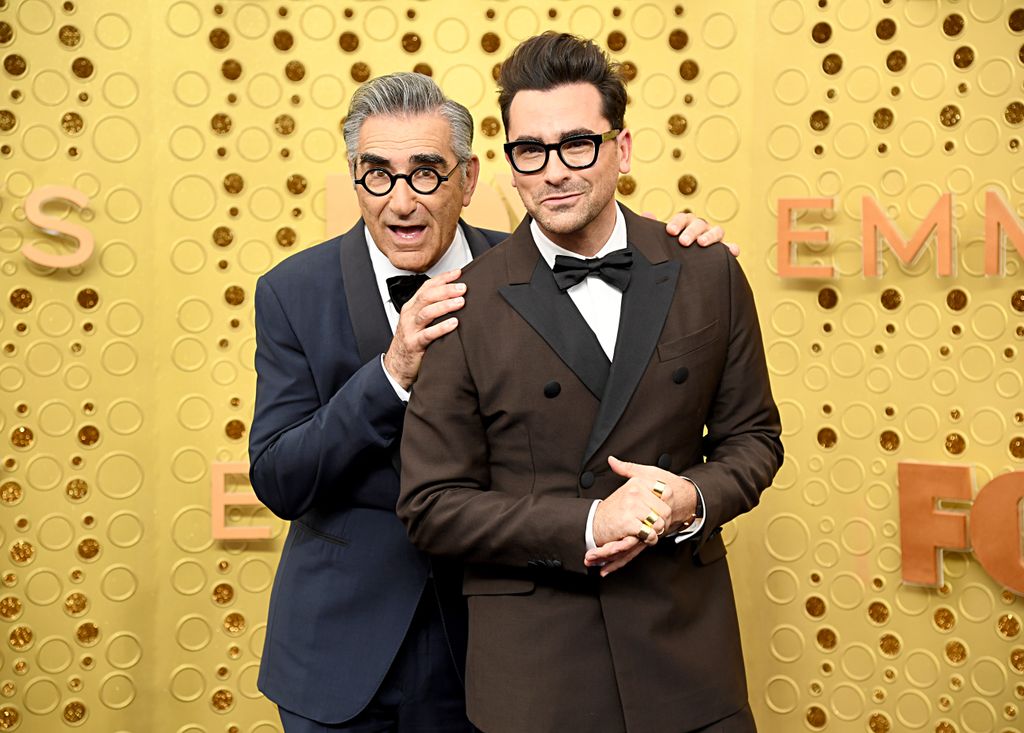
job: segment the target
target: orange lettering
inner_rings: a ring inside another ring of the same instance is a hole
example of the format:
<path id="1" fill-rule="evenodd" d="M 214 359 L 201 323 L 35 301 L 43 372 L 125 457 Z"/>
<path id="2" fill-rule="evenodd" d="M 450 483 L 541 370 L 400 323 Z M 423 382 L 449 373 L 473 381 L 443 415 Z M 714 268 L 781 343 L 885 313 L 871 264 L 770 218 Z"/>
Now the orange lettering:
<path id="1" fill-rule="evenodd" d="M 830 266 L 802 266 L 794 264 L 793 260 L 797 242 L 816 242 L 827 243 L 829 239 L 828 230 L 794 230 L 793 213 L 795 209 L 833 209 L 834 205 L 832 198 L 808 198 L 786 199 L 778 199 L 777 240 L 778 276 L 785 278 L 833 278 L 834 268 Z"/>
<path id="2" fill-rule="evenodd" d="M 262 505 L 255 494 L 248 492 L 227 492 L 227 477 L 231 475 L 248 477 L 249 464 L 244 462 L 214 462 L 211 467 L 211 533 L 213 538 L 219 540 L 263 540 L 272 538 L 270 526 L 230 527 L 226 526 L 226 511 L 228 506 L 241 506 Z"/>
<path id="3" fill-rule="evenodd" d="M 65 236 L 77 240 L 78 245 L 74 252 L 64 255 L 52 254 L 41 250 L 31 243 L 25 243 L 22 248 L 23 255 L 31 261 L 43 267 L 68 268 L 84 264 L 92 255 L 94 248 L 94 239 L 88 228 L 73 222 L 69 222 L 44 214 L 42 208 L 46 203 L 56 200 L 67 200 L 82 209 L 88 206 L 89 200 L 85 194 L 69 186 L 47 185 L 33 190 L 26 199 L 24 206 L 27 219 L 33 224 L 48 234 L 56 236 Z"/>
<path id="4" fill-rule="evenodd" d="M 1024 561 L 1021 544 L 1021 502 L 1024 498 L 1024 472 L 1013 472 L 995 478 L 980 491 L 971 510 L 970 519 L 970 535 L 974 553 L 981 564 L 994 579 L 1015 593 L 1024 596 Z"/>
<path id="5" fill-rule="evenodd" d="M 879 234 L 887 241 L 898 258 L 905 264 L 911 265 L 920 254 L 926 241 L 934 229 L 937 237 L 937 271 L 939 276 L 950 276 L 954 274 L 954 252 L 952 218 L 952 193 L 943 194 L 907 243 L 901 233 L 873 198 L 866 196 L 862 198 L 862 239 L 864 276 L 877 277 L 879 273 L 881 256 L 878 244 Z"/>
<path id="6" fill-rule="evenodd" d="M 937 509 L 937 502 L 946 499 L 971 500 L 975 481 L 973 467 L 967 466 L 900 462 L 898 470 L 902 560 L 904 581 L 915 584 L 939 587 L 943 584 L 941 559 L 943 550 L 966 551 L 970 549 L 968 541 L 967 514 L 963 512 L 941 511 Z"/>
<path id="7" fill-rule="evenodd" d="M 986 190 L 985 208 L 985 275 L 1004 275 L 1005 259 L 1005 251 L 1002 245 L 1001 233 L 1005 233 L 1014 246 L 1019 255 L 1024 259 L 1024 226 L 1010 209 L 997 190 Z"/>

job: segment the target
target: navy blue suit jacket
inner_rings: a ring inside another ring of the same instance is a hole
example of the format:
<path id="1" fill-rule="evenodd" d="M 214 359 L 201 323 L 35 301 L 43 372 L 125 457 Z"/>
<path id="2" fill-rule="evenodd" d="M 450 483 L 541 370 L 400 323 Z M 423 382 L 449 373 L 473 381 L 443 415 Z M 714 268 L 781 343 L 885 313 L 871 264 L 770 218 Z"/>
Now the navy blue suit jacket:
<path id="1" fill-rule="evenodd" d="M 289 257 L 259 279 L 255 290 L 257 391 L 249 448 L 251 481 L 258 498 L 278 516 L 292 521 L 273 586 L 259 680 L 260 691 L 280 706 L 305 717 L 325 723 L 343 722 L 361 712 L 379 687 L 406 634 L 429 575 L 436 576 L 452 653 L 459 667 L 464 663 L 465 625 L 463 604 L 455 573 L 446 573 L 413 547 L 394 511 L 399 491 L 398 451 L 405 407 L 386 378 L 379 359 L 392 337 L 368 254 L 362 220 L 347 233 Z M 462 225 L 472 253 L 476 257 L 508 235 Z"/>

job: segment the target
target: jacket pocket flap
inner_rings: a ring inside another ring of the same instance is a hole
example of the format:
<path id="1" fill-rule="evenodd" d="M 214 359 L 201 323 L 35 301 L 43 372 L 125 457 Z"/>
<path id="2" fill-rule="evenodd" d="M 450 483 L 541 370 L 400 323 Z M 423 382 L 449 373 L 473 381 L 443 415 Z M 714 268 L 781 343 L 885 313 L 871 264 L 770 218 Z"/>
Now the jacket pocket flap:
<path id="1" fill-rule="evenodd" d="M 694 332 L 672 340 L 658 344 L 657 348 L 660 361 L 665 361 L 676 358 L 697 350 L 715 341 L 718 337 L 718 319 Z"/>

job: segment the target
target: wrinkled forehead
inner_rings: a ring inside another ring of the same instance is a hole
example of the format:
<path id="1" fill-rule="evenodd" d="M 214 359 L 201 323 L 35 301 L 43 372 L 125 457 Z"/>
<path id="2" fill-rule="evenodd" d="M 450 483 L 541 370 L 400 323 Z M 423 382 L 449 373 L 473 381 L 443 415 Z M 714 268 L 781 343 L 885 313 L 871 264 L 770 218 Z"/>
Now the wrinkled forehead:
<path id="1" fill-rule="evenodd" d="M 412 163 L 454 163 L 455 157 L 451 143 L 451 127 L 447 120 L 438 114 L 421 114 L 417 115 L 372 115 L 365 120 L 360 130 L 356 163 L 386 164 L 397 168 Z"/>

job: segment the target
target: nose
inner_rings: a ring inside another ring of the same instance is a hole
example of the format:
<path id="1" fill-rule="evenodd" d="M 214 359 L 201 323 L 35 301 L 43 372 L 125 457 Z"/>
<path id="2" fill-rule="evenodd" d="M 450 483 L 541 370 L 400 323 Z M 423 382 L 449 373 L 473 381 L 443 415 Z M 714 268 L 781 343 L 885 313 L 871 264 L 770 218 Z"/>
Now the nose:
<path id="1" fill-rule="evenodd" d="M 547 164 L 543 170 L 543 174 L 545 182 L 552 185 L 557 185 L 568 179 L 572 174 L 572 170 L 565 166 L 556 151 L 551 151 Z"/>
<path id="2" fill-rule="evenodd" d="M 418 204 L 418 199 L 416 194 L 412 189 L 407 180 L 397 180 L 389 196 L 388 206 L 395 215 L 402 217 L 406 217 L 412 215 L 415 211 Z"/>

